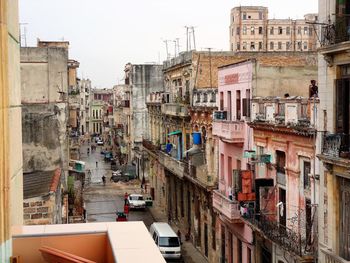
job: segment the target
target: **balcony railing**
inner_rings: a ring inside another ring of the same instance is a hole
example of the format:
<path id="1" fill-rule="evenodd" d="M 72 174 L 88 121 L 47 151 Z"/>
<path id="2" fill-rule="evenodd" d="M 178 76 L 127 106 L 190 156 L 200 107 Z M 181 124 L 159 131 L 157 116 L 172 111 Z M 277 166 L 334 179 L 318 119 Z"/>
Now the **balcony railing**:
<path id="1" fill-rule="evenodd" d="M 254 210 L 250 210 L 248 213 L 243 216 L 246 220 L 252 224 L 255 228 L 262 232 L 269 239 L 280 246 L 285 250 L 293 253 L 300 256 L 312 256 L 314 252 L 314 247 L 307 242 L 306 238 L 302 238 L 301 234 L 294 231 L 290 229 L 285 226 L 280 224 L 276 221 L 271 219 L 267 216 L 259 214 L 254 214 Z"/>
<path id="2" fill-rule="evenodd" d="M 350 135 L 348 134 L 339 134 L 341 133 L 333 134 L 325 133 L 323 136 L 322 150 L 322 154 L 330 157 L 337 158 L 343 158 L 350 159 Z"/>
<path id="3" fill-rule="evenodd" d="M 214 190 L 213 193 L 213 207 L 222 214 L 229 220 L 233 222 L 241 221 L 240 209 L 238 201 L 234 201 L 229 199 L 225 196 L 218 190 Z"/>
<path id="4" fill-rule="evenodd" d="M 174 116 L 186 117 L 188 116 L 188 112 L 187 105 L 174 103 L 165 103 L 167 104 L 163 104 L 161 108 L 162 114 Z"/>
<path id="5" fill-rule="evenodd" d="M 330 24 L 328 25 L 322 26 L 321 39 L 321 46 L 326 46 L 348 41 L 350 40 L 350 35 L 349 31 L 350 25 L 350 15 L 348 14 L 341 15 L 337 14 L 336 20 L 334 24 Z"/>
<path id="6" fill-rule="evenodd" d="M 158 149 L 159 151 L 159 147 L 158 147 L 151 142 L 152 141 L 147 140 L 143 140 L 142 144 L 144 148 L 148 149 L 148 150 L 153 152 L 157 152 Z"/>
<path id="7" fill-rule="evenodd" d="M 213 124 L 213 135 L 219 136 L 219 137 L 227 140 L 233 143 L 244 143 L 244 122 L 236 121 L 214 121 Z"/>
<path id="8" fill-rule="evenodd" d="M 350 261 L 344 259 L 332 252 L 324 248 L 320 248 L 321 254 L 321 258 L 325 257 L 324 258 L 324 263 L 350 263 Z"/>
<path id="9" fill-rule="evenodd" d="M 167 154 L 160 151 L 159 154 L 161 158 L 159 159 L 161 163 L 166 169 L 170 171 L 176 175 L 181 178 L 183 178 L 185 169 L 185 163 L 175 159 Z"/>

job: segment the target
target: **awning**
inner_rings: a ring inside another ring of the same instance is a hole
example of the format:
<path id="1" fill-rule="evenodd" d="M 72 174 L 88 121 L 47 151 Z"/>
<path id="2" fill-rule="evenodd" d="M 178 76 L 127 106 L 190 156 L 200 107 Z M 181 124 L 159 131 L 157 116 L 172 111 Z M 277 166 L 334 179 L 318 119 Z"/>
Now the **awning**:
<path id="1" fill-rule="evenodd" d="M 175 131 L 174 131 L 168 134 L 168 136 L 174 135 L 178 135 L 182 133 L 182 131 L 181 130 L 177 130 Z"/>

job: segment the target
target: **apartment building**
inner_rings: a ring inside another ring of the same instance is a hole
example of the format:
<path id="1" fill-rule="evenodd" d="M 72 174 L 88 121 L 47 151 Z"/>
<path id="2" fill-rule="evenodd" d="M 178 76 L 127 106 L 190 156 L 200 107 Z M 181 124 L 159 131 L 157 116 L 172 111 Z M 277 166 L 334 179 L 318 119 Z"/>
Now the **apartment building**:
<path id="1" fill-rule="evenodd" d="M 214 111 L 213 118 L 213 134 L 218 146 L 218 189 L 213 191 L 213 207 L 217 214 L 216 232 L 219 240 L 219 256 L 220 262 L 272 262 L 268 261 L 262 261 L 261 247 L 258 246 L 255 232 L 263 230 L 263 226 L 255 228 L 249 223 L 245 222 L 241 213 L 242 203 L 255 203 L 258 193 L 254 192 L 258 184 L 254 180 L 255 164 L 249 161 L 249 156 L 254 149 L 255 139 L 253 135 L 253 130 L 248 124 L 256 116 L 252 115 L 251 100 L 261 96 L 276 96 L 283 97 L 286 93 L 308 97 L 308 87 L 311 79 L 317 77 L 317 65 L 315 59 L 315 55 L 303 56 L 299 53 L 289 53 L 289 55 L 281 53 L 269 53 L 257 54 L 255 59 L 247 59 L 228 65 L 220 67 L 218 74 L 218 98 L 217 103 L 218 111 Z M 265 251 L 270 251 L 272 256 L 272 245 L 275 241 L 270 239 L 270 247 Z M 268 111 L 262 105 L 258 111 L 264 114 Z M 279 202 L 274 199 L 269 205 L 274 206 Z M 263 177 L 268 176 L 266 170 Z M 276 187 L 271 180 L 271 186 Z M 273 118 L 275 113 L 270 113 Z M 307 156 L 312 156 L 312 153 Z"/>
<path id="2" fill-rule="evenodd" d="M 318 72 L 320 105 L 320 113 L 318 119 L 323 135 L 319 140 L 317 150 L 318 156 L 322 163 L 320 167 L 318 220 L 319 218 L 319 262 L 350 262 L 350 243 L 349 239 L 350 231 L 350 172 L 350 147 L 349 140 L 350 132 L 349 128 L 350 78 L 350 59 L 348 55 L 350 48 L 350 5 L 349 1 L 331 0 L 332 1 L 318 0 L 320 22 L 324 23 L 321 27 L 321 44 L 318 50 L 319 54 L 319 68 Z"/>
<path id="3" fill-rule="evenodd" d="M 317 35 L 315 31 L 316 25 L 312 23 L 317 22 L 318 18 L 317 14 L 306 14 L 303 19 L 268 19 L 268 8 L 260 6 L 240 6 L 232 9 L 230 19 L 230 51 L 251 51 L 255 52 L 260 51 L 272 51 L 276 52 L 289 51 L 315 51 L 316 47 Z"/>

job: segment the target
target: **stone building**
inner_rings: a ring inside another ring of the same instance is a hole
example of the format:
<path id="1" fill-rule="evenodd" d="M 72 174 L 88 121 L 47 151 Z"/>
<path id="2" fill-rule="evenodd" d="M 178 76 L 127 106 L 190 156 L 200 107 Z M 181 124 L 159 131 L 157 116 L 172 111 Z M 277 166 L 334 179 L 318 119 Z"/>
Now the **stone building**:
<path id="1" fill-rule="evenodd" d="M 268 19 L 268 8 L 260 6 L 241 6 L 232 8 L 230 18 L 230 51 L 273 51 L 277 52 L 290 51 L 316 51 L 317 34 L 314 23 L 317 22 L 317 14 L 308 14 L 304 16 L 304 19 Z"/>
<path id="2" fill-rule="evenodd" d="M 288 98 L 268 97 L 257 97 L 252 99 L 252 110 L 250 127 L 253 131 L 253 151 L 246 152 L 246 156 L 251 169 L 243 169 L 237 171 L 241 176 L 241 180 L 232 182 L 234 204 L 241 209 L 237 214 L 245 224 L 252 228 L 254 239 L 253 243 L 256 262 L 270 262 L 274 260 L 281 263 L 294 262 L 315 262 L 314 257 L 317 246 L 315 229 L 317 229 L 316 189 L 315 168 L 319 165 L 315 154 L 317 134 L 317 116 L 319 112 L 319 99 L 305 98 L 298 96 L 293 96 Z M 246 259 L 242 250 L 243 260 Z"/>
<path id="3" fill-rule="evenodd" d="M 78 82 L 78 89 L 80 90 L 79 95 L 80 93 L 80 128 L 79 130 L 81 135 L 86 135 L 84 134 L 89 133 L 90 119 L 90 100 L 91 84 L 91 80 L 89 79 L 79 79 Z"/>
<path id="4" fill-rule="evenodd" d="M 349 129 L 350 77 L 350 59 L 348 55 L 350 48 L 349 36 L 350 16 L 350 1 L 333 0 L 329 1 L 319 0 L 319 19 L 322 24 L 321 28 L 321 40 L 318 59 L 319 58 L 318 81 L 320 104 L 320 112 L 318 119 L 320 131 L 324 131 L 322 138 L 319 138 L 317 148 L 318 157 L 321 161 L 319 176 L 319 195 L 318 220 L 319 262 L 350 262 L 350 244 L 349 240 L 350 230 L 350 175 L 349 171 L 350 165 Z"/>
<path id="5" fill-rule="evenodd" d="M 19 41 L 18 1 L 14 0 L 0 0 L 0 77 L 0 135 L 0 158 L 1 162 L 0 169 L 0 256 L 0 262 L 9 262 L 12 255 L 12 235 L 11 226 L 23 224 L 23 197 L 22 158 L 21 154 L 22 150 L 21 137 L 22 137 L 21 120 L 21 102 L 20 73 L 19 64 L 20 58 Z"/>
<path id="6" fill-rule="evenodd" d="M 216 262 L 216 239 L 211 198 L 211 190 L 216 183 L 215 175 L 216 173 L 215 166 L 212 162 L 214 144 L 211 134 L 211 113 L 214 108 L 217 88 L 217 67 L 224 64 L 234 61 L 233 54 L 228 52 L 185 52 L 163 64 L 163 71 L 164 87 L 163 92 L 154 92 L 147 98 L 147 105 L 149 112 L 149 140 L 144 140 L 143 148 L 147 155 L 145 167 L 150 179 L 150 188 L 155 204 L 159 206 L 173 223 L 177 224 L 184 236 L 186 235 L 211 262 Z M 193 131 L 200 135 L 200 145 L 191 138 Z"/>
<path id="7" fill-rule="evenodd" d="M 24 178 L 27 174 L 30 176 L 44 172 L 50 172 L 51 179 L 53 171 L 59 168 L 62 170 L 59 185 L 65 181 L 68 175 L 69 148 L 67 124 L 68 124 L 68 96 L 68 42 L 42 42 L 38 41 L 38 47 L 27 47 L 21 48 L 21 68 L 22 108 L 22 130 L 23 152 L 23 166 Z M 58 218 L 58 223 L 62 223 L 62 218 L 66 216 L 61 214 Z"/>
<path id="8" fill-rule="evenodd" d="M 244 179 L 251 182 L 254 175 L 252 165 L 245 156 L 253 147 L 254 138 L 252 129 L 248 127 L 248 123 L 251 119 L 251 100 L 260 96 L 273 96 L 284 97 L 284 94 L 308 96 L 308 87 L 310 80 L 316 78 L 317 64 L 314 54 L 309 54 L 309 57 L 294 53 L 256 53 L 255 58 L 244 59 L 238 62 L 220 67 L 218 79 L 219 83 L 217 105 L 219 110 L 213 113 L 213 134 L 218 146 L 218 154 L 216 162 L 219 166 L 218 173 L 218 190 L 213 191 L 213 206 L 218 215 L 217 226 L 217 233 L 220 237 L 220 258 L 233 262 L 239 258 L 244 261 L 260 257 L 256 254 L 254 241 L 256 236 L 249 224 L 242 223 L 239 207 L 239 201 L 254 201 L 256 196 L 252 192 L 252 183 L 250 183 L 250 192 L 244 192 L 244 196 L 239 200 L 237 191 Z M 258 111 L 262 114 L 267 114 L 264 107 L 260 107 Z"/>
<path id="9" fill-rule="evenodd" d="M 113 105 L 113 90 L 111 89 L 98 89 L 96 88 L 91 90 L 90 109 L 90 115 L 91 119 L 90 124 L 90 134 L 98 134 L 102 136 L 106 131 L 106 122 L 104 118 L 106 113 L 106 106 Z"/>
<path id="10" fill-rule="evenodd" d="M 128 162 L 133 161 L 136 165 L 136 175 L 141 179 L 148 176 L 145 173 L 144 158 L 145 158 L 142 152 L 142 140 L 145 138 L 149 138 L 148 129 L 146 99 L 148 94 L 163 90 L 162 65 L 152 64 L 134 64 L 128 63 L 125 67 L 125 85 L 127 85 L 125 92 L 125 100 L 122 101 L 122 107 L 127 110 L 125 119 L 128 121 L 129 141 L 126 145 L 126 152 L 131 154 L 128 157 Z"/>

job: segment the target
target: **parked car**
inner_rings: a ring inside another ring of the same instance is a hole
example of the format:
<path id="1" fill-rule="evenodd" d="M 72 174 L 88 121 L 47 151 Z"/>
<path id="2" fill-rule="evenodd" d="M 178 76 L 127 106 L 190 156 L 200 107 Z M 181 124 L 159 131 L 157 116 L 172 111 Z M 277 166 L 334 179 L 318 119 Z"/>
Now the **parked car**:
<path id="1" fill-rule="evenodd" d="M 150 227 L 150 233 L 152 237 L 159 249 L 164 258 L 169 259 L 180 259 L 181 257 L 181 245 L 179 237 L 176 234 L 170 226 L 169 224 L 160 222 L 155 222 L 157 223 L 153 223 Z"/>
<path id="2" fill-rule="evenodd" d="M 104 144 L 103 139 L 102 141 L 101 139 L 97 141 L 97 145 L 99 145 L 103 146 Z"/>
<path id="3" fill-rule="evenodd" d="M 144 199 L 143 195 L 139 194 L 130 194 L 127 201 L 130 208 L 131 209 L 145 209 L 146 205 L 146 203 Z"/>

